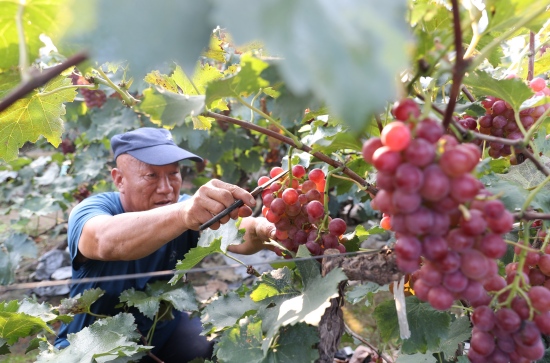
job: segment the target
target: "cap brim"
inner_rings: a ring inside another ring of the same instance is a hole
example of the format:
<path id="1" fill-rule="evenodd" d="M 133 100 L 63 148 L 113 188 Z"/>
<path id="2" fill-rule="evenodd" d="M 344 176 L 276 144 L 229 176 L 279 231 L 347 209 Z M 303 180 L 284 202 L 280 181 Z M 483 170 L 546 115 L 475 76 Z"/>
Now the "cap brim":
<path id="1" fill-rule="evenodd" d="M 145 163 L 152 165 L 166 165 L 188 159 L 197 162 L 203 162 L 202 158 L 185 150 L 173 145 L 158 145 L 136 150 L 128 151 L 128 154 Z"/>

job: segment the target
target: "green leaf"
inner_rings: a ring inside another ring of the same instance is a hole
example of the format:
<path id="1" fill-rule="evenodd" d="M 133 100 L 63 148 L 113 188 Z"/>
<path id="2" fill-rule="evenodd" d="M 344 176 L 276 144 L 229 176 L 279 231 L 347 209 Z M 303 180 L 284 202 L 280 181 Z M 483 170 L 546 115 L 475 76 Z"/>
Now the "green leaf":
<path id="1" fill-rule="evenodd" d="M 264 354 L 261 348 L 262 338 L 262 321 L 254 317 L 253 319 L 238 325 L 226 331 L 220 338 L 215 348 L 215 354 L 220 363 L 229 362 L 236 362 L 259 363 L 264 362 Z"/>
<path id="2" fill-rule="evenodd" d="M 293 273 L 286 265 L 285 267 L 271 271 L 262 275 L 258 284 L 254 288 L 250 296 L 252 300 L 257 302 L 272 296 L 283 294 L 293 294 L 295 295 L 299 293 L 293 286 Z"/>
<path id="3" fill-rule="evenodd" d="M 257 1 L 249 0 L 240 2 L 238 7 L 234 2 L 217 1 L 214 10 L 214 19 L 217 23 L 226 25 L 229 31 L 240 44 L 260 38 L 270 53 L 279 55 L 283 60 L 279 62 L 281 73 L 288 87 L 298 96 L 311 92 L 328 104 L 329 108 L 355 130 L 363 130 L 368 115 L 383 108 L 387 101 L 395 98 L 397 94 L 395 78 L 407 65 L 406 56 L 410 29 L 406 21 L 406 1 L 369 1 L 355 0 L 343 2 L 322 2 L 311 0 Z"/>
<path id="4" fill-rule="evenodd" d="M 58 315 L 53 312 L 53 307 L 49 304 L 44 302 L 40 303 L 27 299 L 22 300 L 18 310 L 18 312 L 25 313 L 31 316 L 37 317 L 47 323 L 58 319 Z"/>
<path id="5" fill-rule="evenodd" d="M 258 92 L 260 88 L 268 87 L 269 82 L 260 77 L 261 72 L 268 67 L 267 63 L 248 54 L 244 54 L 241 58 L 240 70 L 236 75 L 220 80 L 216 80 L 208 84 L 206 91 L 206 98 L 205 103 L 209 105 L 218 100 L 227 97 L 246 97 L 254 93 Z"/>
<path id="6" fill-rule="evenodd" d="M 493 78 L 489 73 L 481 71 L 477 71 L 464 78 L 463 83 L 467 86 L 472 87 L 473 93 L 480 97 L 488 95 L 494 96 L 502 99 L 510 104 L 514 110 L 519 110 L 524 101 L 533 96 L 533 91 L 522 81 L 518 79 L 508 79 L 498 80 Z"/>
<path id="7" fill-rule="evenodd" d="M 431 352 L 429 352 L 425 354 L 421 353 L 411 354 L 400 354 L 397 359 L 395 363 L 437 363 L 438 361 Z"/>
<path id="8" fill-rule="evenodd" d="M 68 2 L 64 0 L 27 0 L 23 6 L 22 22 L 28 56 L 31 63 L 39 54 L 39 49 L 45 45 L 38 37 L 42 34 L 47 34 L 55 43 L 67 26 L 71 17 L 66 15 L 70 12 L 67 6 Z M 0 24 L 2 24 L 0 31 L 0 69 L 6 69 L 17 66 L 19 61 L 19 42 L 16 23 L 16 17 L 19 7 L 19 2 L 10 0 L 0 0 Z"/>
<path id="9" fill-rule="evenodd" d="M 15 272 L 20 262 L 23 257 L 36 257 L 36 243 L 25 234 L 19 233 L 15 233 L 7 236 L 3 236 L 3 243 L 0 242 L 0 285 L 6 285 L 14 282 L 15 278 Z"/>
<path id="10" fill-rule="evenodd" d="M 84 291 L 82 294 L 79 294 L 71 298 L 63 299 L 58 309 L 61 314 L 74 314 L 85 313 L 90 311 L 90 306 L 102 296 L 106 292 L 99 288 L 95 288 Z"/>
<path id="11" fill-rule="evenodd" d="M 67 338 L 70 344 L 67 348 L 60 350 L 50 347 L 50 349 L 43 350 L 37 358 L 36 363 L 79 362 L 105 362 L 109 361 L 122 362 L 138 361 L 151 347 L 139 345 L 135 342 L 140 338 L 140 334 L 136 332 L 136 326 L 134 323 L 134 318 L 131 314 L 121 313 L 111 317 L 98 320 L 88 327 L 83 328 L 80 332 L 73 334 L 69 334 Z"/>
<path id="12" fill-rule="evenodd" d="M 472 331 L 470 324 L 470 319 L 466 316 L 462 316 L 452 322 L 450 327 L 446 338 L 442 340 L 438 349 L 435 349 L 435 351 L 444 353 L 446 359 L 449 360 L 455 357 L 460 344 L 469 338 L 470 338 Z"/>
<path id="13" fill-rule="evenodd" d="M 349 130 L 340 125 L 333 127 L 328 127 L 323 123 L 316 128 L 314 133 L 303 138 L 302 141 L 308 146 L 312 147 L 313 151 L 320 151 L 327 155 L 339 150 L 345 149 L 360 150 L 362 146 L 357 133 L 349 132 Z"/>
<path id="14" fill-rule="evenodd" d="M 19 312 L 0 311 L 0 338 L 5 339 L 8 345 L 12 345 L 18 341 L 21 338 L 34 335 L 44 330 L 53 334 L 53 330 L 40 318 Z"/>
<path id="15" fill-rule="evenodd" d="M 171 303 L 173 307 L 180 311 L 190 311 L 197 310 L 198 306 L 195 297 L 195 293 L 191 285 L 180 283 L 172 285 L 163 280 L 159 280 L 147 285 L 145 291 L 137 291 L 133 288 L 123 291 L 120 296 L 120 301 L 130 306 L 136 307 L 145 316 L 152 320 L 158 312 L 162 301 Z"/>
<path id="16" fill-rule="evenodd" d="M 189 270 L 202 261 L 202 259 L 211 254 L 216 253 L 223 253 L 221 246 L 221 238 L 217 238 L 207 247 L 203 247 L 199 246 L 191 249 L 189 252 L 184 255 L 184 259 L 179 261 L 176 265 L 176 270 Z"/>
<path id="17" fill-rule="evenodd" d="M 364 299 L 365 299 L 365 305 L 368 306 L 373 303 L 374 294 L 380 291 L 389 291 L 389 285 L 381 286 L 373 282 L 367 282 L 360 285 L 353 286 L 351 290 L 346 292 L 346 299 L 352 304 L 356 304 Z"/>
<path id="18" fill-rule="evenodd" d="M 405 354 L 412 354 L 418 352 L 424 353 L 429 350 L 435 351 L 447 334 L 452 319 L 448 313 L 433 309 L 428 303 L 422 302 L 413 296 L 408 296 L 406 300 L 407 317 L 411 331 L 411 337 L 402 343 L 402 352 Z M 396 309 L 394 300 L 388 300 L 377 306 L 374 312 L 374 316 L 383 341 L 388 342 L 395 339 L 399 339 L 399 329 Z"/>
<path id="19" fill-rule="evenodd" d="M 148 89 L 143 92 L 145 98 L 136 108 L 150 116 L 152 122 L 160 126 L 165 126 L 171 128 L 175 126 L 180 126 L 184 123 L 187 116 L 196 116 L 203 112 L 204 108 L 204 96 L 189 96 L 171 92 L 157 87 Z"/>
<path id="20" fill-rule="evenodd" d="M 319 353 L 315 346 L 319 341 L 319 337 L 318 328 L 302 323 L 291 326 L 286 326 L 280 329 L 279 336 L 276 345 L 269 350 L 264 362 L 269 363 L 284 363 L 307 362 L 315 362 L 319 357 Z"/>
<path id="21" fill-rule="evenodd" d="M 63 130 L 63 121 L 60 117 L 65 114 L 65 107 L 63 103 L 73 101 L 76 94 L 75 89 L 69 88 L 47 95 L 43 95 L 35 89 L 25 97 L 18 100 L 5 110 L 0 113 L 0 128 L 2 132 L 0 136 L 0 158 L 9 161 L 17 157 L 19 148 L 23 146 L 25 142 L 36 142 L 40 136 L 44 136 L 55 148 L 60 144 Z M 72 84 L 70 79 L 64 76 L 58 76 L 46 84 L 42 91 L 44 93 Z M 12 72 L 10 83 L 0 82 L 0 98 L 10 89 L 17 75 Z"/>
<path id="22" fill-rule="evenodd" d="M 226 223 L 220 226 L 217 230 L 207 229 L 203 231 L 200 238 L 198 242 L 198 246 L 206 247 L 210 245 L 218 239 L 221 239 L 221 243 L 220 247 L 224 254 L 227 250 L 227 247 L 232 244 L 238 244 L 242 243 L 245 231 L 244 229 L 238 229 L 239 220 L 231 220 Z"/>
<path id="23" fill-rule="evenodd" d="M 257 309 L 257 307 L 253 301 L 247 296 L 241 298 L 236 292 L 231 292 L 226 295 L 222 296 L 208 304 L 202 312 L 201 317 L 202 324 L 213 326 L 216 331 L 229 327 L 237 323 L 248 311 Z"/>
<path id="24" fill-rule="evenodd" d="M 112 1 L 106 0 L 98 0 L 87 4 L 81 3 L 73 6 L 74 18 L 78 20 L 67 35 L 67 41 L 77 43 L 94 54 L 94 59 L 100 63 L 122 60 L 128 61 L 134 77 L 141 79 L 152 69 L 158 69 L 162 63 L 174 61 L 181 65 L 184 70 L 190 74 L 193 70 L 204 48 L 209 44 L 209 40 L 216 25 L 211 23 L 208 16 L 212 5 L 209 1 L 187 2 L 157 2 L 129 0 Z"/>
<path id="25" fill-rule="evenodd" d="M 323 278 L 319 272 L 316 277 L 309 280 L 307 284 L 303 283 L 305 287 L 302 294 L 284 301 L 277 306 L 270 309 L 265 320 L 272 320 L 262 345 L 263 351 L 266 353 L 280 327 L 303 322 L 316 326 L 319 322 L 326 309 L 330 304 L 330 299 L 338 294 L 338 286 L 339 282 L 348 279 L 341 269 L 334 269 Z"/>

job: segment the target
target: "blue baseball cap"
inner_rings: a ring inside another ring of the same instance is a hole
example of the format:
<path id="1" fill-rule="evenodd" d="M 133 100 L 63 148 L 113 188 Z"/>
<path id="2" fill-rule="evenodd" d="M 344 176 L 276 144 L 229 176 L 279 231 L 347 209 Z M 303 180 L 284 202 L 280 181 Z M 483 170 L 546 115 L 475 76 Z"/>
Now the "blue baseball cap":
<path id="1" fill-rule="evenodd" d="M 145 163 L 152 165 L 166 165 L 186 159 L 198 162 L 203 162 L 202 158 L 188 151 L 177 146 L 174 142 L 171 134 L 168 130 L 161 128 L 155 128 L 145 127 L 124 133 L 116 135 L 111 138 L 111 146 L 115 160 L 120 155 L 126 153 Z"/>

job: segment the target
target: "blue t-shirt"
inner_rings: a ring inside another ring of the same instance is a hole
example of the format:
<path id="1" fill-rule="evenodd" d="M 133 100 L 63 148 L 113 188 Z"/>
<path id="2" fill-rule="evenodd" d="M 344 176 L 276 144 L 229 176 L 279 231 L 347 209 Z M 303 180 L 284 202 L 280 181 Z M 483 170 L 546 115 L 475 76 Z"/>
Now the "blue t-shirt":
<path id="1" fill-rule="evenodd" d="M 129 261 L 108 261 L 88 260 L 80 265 L 76 260 L 79 240 L 85 223 L 93 217 L 100 215 L 117 215 L 125 212 L 122 206 L 118 192 L 110 192 L 89 197 L 76 206 L 71 213 L 68 226 L 68 242 L 72 263 L 72 278 L 76 279 L 153 272 L 174 269 L 177 261 L 182 259 L 189 249 L 197 245 L 199 233 L 195 231 L 189 230 L 151 254 L 141 259 Z M 150 277 L 77 284 L 71 287 L 70 298 L 92 288 L 100 288 L 105 291 L 104 295 L 91 305 L 91 311 L 97 314 L 113 316 L 123 311 L 114 307 L 120 303 L 119 298 L 122 291 L 132 288 L 139 290 L 144 290 L 147 284 L 157 280 L 169 280 L 172 276 Z M 62 325 L 54 345 L 58 348 L 63 348 L 69 345 L 67 338 L 67 333 L 75 333 L 92 324 L 96 319 L 89 314 L 77 314 L 71 323 Z M 181 312 L 174 310 L 175 319 L 166 321 L 159 321 L 155 329 L 152 343 L 157 349 L 153 349 L 153 353 L 165 343 L 175 328 L 181 317 Z M 135 317 L 137 326 L 141 333 L 146 336 L 152 324 L 151 320 L 140 313 L 136 308 L 132 312 Z M 188 194 L 179 197 L 179 202 L 189 199 Z"/>

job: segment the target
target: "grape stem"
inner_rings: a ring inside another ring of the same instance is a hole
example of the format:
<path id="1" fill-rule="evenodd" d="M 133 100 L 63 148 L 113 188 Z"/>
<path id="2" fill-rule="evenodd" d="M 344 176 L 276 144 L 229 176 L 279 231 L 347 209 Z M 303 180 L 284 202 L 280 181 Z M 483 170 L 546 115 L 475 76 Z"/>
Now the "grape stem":
<path id="1" fill-rule="evenodd" d="M 519 261 L 518 260 L 517 272 L 510 286 L 511 292 L 507 298 L 503 305 L 509 307 L 513 299 L 521 289 L 521 282 L 524 285 L 528 285 L 522 272 L 525 264 L 528 250 L 522 248 L 518 257 Z M 525 246 L 529 246 L 529 231 L 530 223 L 523 223 L 523 241 Z M 525 300 L 530 304 L 530 299 Z"/>
<path id="2" fill-rule="evenodd" d="M 227 252 L 222 252 L 222 254 L 231 259 L 242 265 L 248 269 L 248 265 L 244 263 L 235 257 L 226 253 Z M 255 273 L 253 274 L 257 277 L 260 277 L 261 275 L 255 270 L 254 271 Z"/>
<path id="3" fill-rule="evenodd" d="M 114 90 L 121 96 L 123 101 L 126 106 L 131 107 L 135 105 L 140 102 L 140 101 L 135 98 L 126 90 L 114 84 L 100 67 L 96 70 L 100 75 L 100 77 L 97 76 L 93 77 L 93 82 L 105 85 L 110 87 Z"/>
<path id="4" fill-rule="evenodd" d="M 17 13 L 15 19 L 18 37 L 19 47 L 19 65 L 21 76 L 22 82 L 28 82 L 32 78 L 30 73 L 28 56 L 27 47 L 24 30 L 23 23 L 23 16 L 25 8 L 25 1 L 20 0 Z"/>
<path id="5" fill-rule="evenodd" d="M 208 111 L 203 114 L 214 119 L 221 121 L 232 123 L 247 129 L 255 131 L 274 138 L 307 153 L 312 155 L 322 161 L 336 168 L 343 167 L 342 172 L 361 185 L 363 185 L 368 192 L 374 195 L 379 191 L 375 187 L 365 181 L 366 180 L 340 162 L 337 161 L 320 152 L 315 152 L 308 146 L 304 144 L 300 147 L 298 147 L 294 140 L 278 133 L 254 124 L 227 116 Z"/>
<path id="6" fill-rule="evenodd" d="M 535 53 L 535 33 L 531 31 L 530 30 L 529 39 L 529 43 L 528 60 L 528 64 L 527 81 L 531 81 L 533 78 L 534 73 Z"/>
<path id="7" fill-rule="evenodd" d="M 536 253 L 540 252 L 540 251 L 524 245 L 520 243 L 508 240 L 504 240 L 506 243 L 515 247 L 517 247 L 521 249 L 527 250 L 528 252 L 532 252 Z"/>
<path id="8" fill-rule="evenodd" d="M 85 85 L 71 85 L 63 86 L 47 92 L 41 92 L 37 94 L 38 96 L 42 97 L 50 95 L 66 89 L 76 89 L 80 88 L 85 89 L 96 90 L 99 88 L 99 84 L 95 84 Z"/>
<path id="9" fill-rule="evenodd" d="M 449 101 L 446 108 L 443 120 L 443 124 L 444 130 L 448 128 L 451 121 L 462 83 L 462 79 L 470 63 L 470 60 L 464 58 L 464 51 L 462 47 L 462 31 L 460 21 L 460 12 L 458 0 L 452 0 L 454 38 L 455 58 L 456 56 L 455 65 L 452 71 L 453 76 L 451 90 L 449 97 Z"/>

